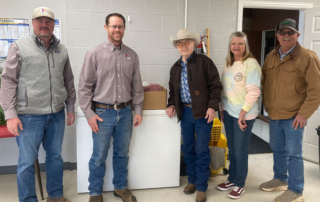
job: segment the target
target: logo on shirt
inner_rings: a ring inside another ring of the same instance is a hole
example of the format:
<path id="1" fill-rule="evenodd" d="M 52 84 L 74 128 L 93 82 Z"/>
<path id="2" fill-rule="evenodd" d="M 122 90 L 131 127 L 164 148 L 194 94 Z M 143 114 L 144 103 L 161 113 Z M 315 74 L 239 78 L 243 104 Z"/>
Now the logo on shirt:
<path id="1" fill-rule="evenodd" d="M 234 79 L 237 83 L 238 82 L 242 81 L 243 77 L 244 77 L 242 72 L 239 72 L 235 74 Z"/>
<path id="2" fill-rule="evenodd" d="M 132 61 L 132 60 L 126 53 L 125 56 L 128 60 Z"/>
<path id="3" fill-rule="evenodd" d="M 56 53 L 60 53 L 60 51 L 56 50 L 57 51 L 53 51 Z"/>

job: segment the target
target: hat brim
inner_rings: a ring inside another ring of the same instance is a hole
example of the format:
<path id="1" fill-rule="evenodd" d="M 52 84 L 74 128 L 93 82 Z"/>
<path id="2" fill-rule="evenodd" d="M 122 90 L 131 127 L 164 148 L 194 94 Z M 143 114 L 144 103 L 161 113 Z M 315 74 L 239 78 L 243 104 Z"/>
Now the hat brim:
<path id="1" fill-rule="evenodd" d="M 197 46 L 200 42 L 201 41 L 200 38 L 200 34 L 196 33 L 191 34 L 189 37 L 182 38 L 176 39 L 174 39 L 171 35 L 170 39 L 172 44 L 175 48 L 177 48 L 176 46 L 176 42 L 180 40 L 187 39 L 191 39 L 195 41 L 195 46 Z"/>
<path id="2" fill-rule="evenodd" d="M 44 15 L 46 14 L 42 15 L 36 16 L 33 18 L 32 19 L 40 18 L 41 17 L 45 17 L 49 18 L 54 21 L 56 20 L 48 15 Z"/>
<path id="3" fill-rule="evenodd" d="M 288 26 L 283 26 L 283 28 L 282 26 L 280 30 L 279 28 L 279 31 L 284 28 L 288 28 L 299 33 L 299 31 L 292 27 Z"/>

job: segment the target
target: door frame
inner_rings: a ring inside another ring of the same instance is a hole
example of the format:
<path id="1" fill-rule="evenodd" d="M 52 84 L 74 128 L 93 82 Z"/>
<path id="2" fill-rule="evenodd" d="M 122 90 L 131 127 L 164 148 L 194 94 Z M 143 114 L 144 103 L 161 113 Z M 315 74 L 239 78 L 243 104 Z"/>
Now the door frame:
<path id="1" fill-rule="evenodd" d="M 237 31 L 242 31 L 243 11 L 244 8 L 248 8 L 265 9 L 276 9 L 295 10 L 305 10 L 309 8 L 313 8 L 313 3 L 309 3 L 289 2 L 273 2 L 263 1 L 243 0 L 239 0 L 238 7 L 238 14 Z"/>

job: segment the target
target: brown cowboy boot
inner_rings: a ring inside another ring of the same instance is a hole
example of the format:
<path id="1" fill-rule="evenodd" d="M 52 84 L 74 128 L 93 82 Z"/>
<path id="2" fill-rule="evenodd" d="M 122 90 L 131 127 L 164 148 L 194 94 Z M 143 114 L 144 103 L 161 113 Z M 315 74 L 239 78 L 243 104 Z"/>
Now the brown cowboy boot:
<path id="1" fill-rule="evenodd" d="M 206 200 L 206 192 L 198 191 L 197 190 L 196 202 L 205 202 Z"/>
<path id="2" fill-rule="evenodd" d="M 103 200 L 103 199 L 102 195 L 98 196 L 90 196 L 89 201 L 90 202 L 102 202 Z"/>
<path id="3" fill-rule="evenodd" d="M 185 187 L 183 192 L 186 194 L 193 194 L 196 190 L 196 186 L 197 185 L 188 183 L 186 187 Z"/>
<path id="4" fill-rule="evenodd" d="M 116 189 L 114 190 L 114 194 L 116 197 L 120 197 L 123 201 L 124 202 L 137 202 L 137 200 L 135 196 L 126 188 L 127 189 L 120 190 Z"/>

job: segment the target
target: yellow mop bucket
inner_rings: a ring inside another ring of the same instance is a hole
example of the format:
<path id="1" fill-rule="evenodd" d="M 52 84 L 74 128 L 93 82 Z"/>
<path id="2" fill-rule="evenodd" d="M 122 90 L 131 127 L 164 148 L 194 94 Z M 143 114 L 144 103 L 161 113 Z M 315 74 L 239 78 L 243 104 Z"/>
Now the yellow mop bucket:
<path id="1" fill-rule="evenodd" d="M 227 141 L 226 137 L 222 134 L 222 125 L 221 121 L 217 118 L 215 118 L 213 122 L 213 124 L 211 132 L 211 138 L 209 144 L 209 146 L 216 146 L 221 148 L 225 148 L 226 150 L 224 155 L 225 159 L 225 166 L 220 168 L 216 170 L 211 170 L 211 174 L 219 173 L 221 170 L 222 168 L 225 175 L 228 174 L 228 170 L 226 169 L 227 161 L 228 150 L 227 145 Z"/>
<path id="2" fill-rule="evenodd" d="M 211 174 L 215 174 L 220 172 L 223 168 L 223 172 L 225 175 L 228 174 L 228 171 L 226 167 L 227 167 L 227 154 L 228 156 L 227 140 L 226 138 L 221 132 L 220 136 L 220 140 L 218 141 L 210 141 L 209 146 L 216 146 L 221 148 L 225 148 L 226 150 L 224 156 L 225 160 L 225 164 L 224 167 L 220 167 L 219 169 L 215 170 L 211 170 Z"/>

